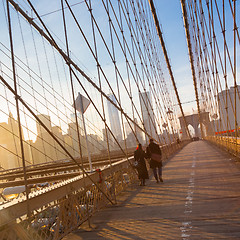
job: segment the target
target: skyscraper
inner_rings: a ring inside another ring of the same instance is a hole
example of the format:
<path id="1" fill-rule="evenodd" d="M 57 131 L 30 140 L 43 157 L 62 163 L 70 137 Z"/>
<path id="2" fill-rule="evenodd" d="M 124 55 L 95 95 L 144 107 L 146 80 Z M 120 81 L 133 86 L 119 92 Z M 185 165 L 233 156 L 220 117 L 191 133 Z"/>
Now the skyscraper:
<path id="1" fill-rule="evenodd" d="M 222 92 L 218 93 L 219 101 L 219 109 L 220 117 L 222 124 L 223 125 L 219 127 L 223 130 L 228 130 L 235 129 L 235 116 L 234 112 L 235 106 L 234 108 L 235 100 L 235 95 L 234 91 L 235 91 L 234 87 L 230 87 L 230 89 L 224 90 Z M 238 125 L 239 125 L 240 119 L 240 103 L 239 98 L 237 93 L 236 102 L 237 114 L 236 116 Z M 237 86 L 239 93 L 240 91 L 240 86 L 239 85 Z"/>
<path id="2" fill-rule="evenodd" d="M 131 122 L 125 122 L 124 125 L 127 138 L 129 135 L 133 135 L 134 137 L 133 143 L 136 144 L 136 139 L 137 136 L 137 141 L 142 144 L 143 144 L 143 132 L 136 126 Z M 140 121 L 139 123 L 135 117 L 134 121 L 135 123 L 141 127 L 142 127 Z M 135 135 L 133 133 L 134 130 Z M 130 123 L 131 127 L 129 125 Z M 135 136 L 136 135 L 136 137 Z"/>
<path id="3" fill-rule="evenodd" d="M 122 136 L 122 130 L 120 122 L 119 114 L 117 109 L 111 102 L 107 101 L 108 111 L 109 118 L 110 122 L 110 126 L 111 130 L 118 141 L 122 141 L 123 137 Z M 109 94 L 108 96 L 113 102 L 117 104 L 116 97 L 115 99 L 114 95 Z"/>
<path id="4" fill-rule="evenodd" d="M 157 130 L 156 125 L 153 113 L 153 108 L 151 98 L 151 96 L 149 92 L 141 92 L 139 93 L 140 103 L 142 114 L 144 127 L 145 129 L 148 133 L 150 135 L 154 138 L 157 139 L 156 128 Z M 146 134 L 145 136 L 147 141 L 149 140 L 149 138 Z"/>
<path id="5" fill-rule="evenodd" d="M 51 131 L 51 120 L 50 116 L 44 114 L 41 114 L 37 115 L 37 116 L 47 128 Z M 41 134 L 46 132 L 46 130 L 41 125 L 39 122 L 36 122 L 37 131 L 37 135 L 41 135 Z"/>
<path id="6" fill-rule="evenodd" d="M 5 169 L 9 169 L 19 167 L 23 166 L 21 165 L 22 161 L 20 157 L 19 158 L 16 156 L 21 156 L 21 151 L 19 135 L 19 131 L 18 124 L 17 120 L 14 119 L 12 113 L 10 112 L 9 114 L 8 123 L 4 122 L 0 123 L 0 154 L 1 158 L 0 159 L 0 163 L 1 167 Z"/>
<path id="7" fill-rule="evenodd" d="M 54 160 L 58 160 L 56 158 L 56 148 L 54 147 L 56 143 L 50 135 L 41 124 L 37 121 L 36 120 L 37 134 L 37 138 L 34 144 L 35 147 L 32 150 L 34 164 L 49 162 Z M 44 125 L 51 131 L 52 131 L 52 127 L 51 120 L 50 116 L 43 114 L 36 115 Z"/>

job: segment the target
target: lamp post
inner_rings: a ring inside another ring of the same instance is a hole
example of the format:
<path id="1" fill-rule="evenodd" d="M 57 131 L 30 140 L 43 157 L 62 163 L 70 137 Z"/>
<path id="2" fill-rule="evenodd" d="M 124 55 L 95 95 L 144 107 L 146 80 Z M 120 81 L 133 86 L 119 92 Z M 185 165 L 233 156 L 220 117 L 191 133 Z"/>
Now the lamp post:
<path id="1" fill-rule="evenodd" d="M 170 138 L 168 133 L 167 135 L 167 129 L 168 125 L 165 121 L 162 125 L 162 126 L 165 130 L 164 134 L 163 135 L 165 142 L 168 143 L 168 140 L 170 144 L 171 142 L 171 138 Z"/>
<path id="2" fill-rule="evenodd" d="M 166 112 L 169 117 L 169 120 L 173 120 L 173 111 L 171 111 L 168 107 L 168 111 Z"/>
<path id="3" fill-rule="evenodd" d="M 218 131 L 218 126 L 221 127 L 221 120 L 220 118 L 220 123 L 217 124 L 218 125 L 216 129 L 216 119 L 218 118 L 218 115 L 215 113 L 212 115 L 211 116 L 214 121 L 214 132 L 218 132 L 219 130 Z M 227 127 L 227 135 L 228 133 L 228 125 Z"/>
<path id="4" fill-rule="evenodd" d="M 218 116 L 216 113 L 212 115 L 212 117 L 215 121 L 218 117 Z"/>
<path id="5" fill-rule="evenodd" d="M 162 127 L 166 129 L 167 125 L 168 127 L 167 123 L 163 123 Z"/>
<path id="6" fill-rule="evenodd" d="M 175 138 L 174 133 L 174 129 L 172 125 L 174 124 L 172 124 L 173 120 L 173 112 L 172 109 L 171 111 L 169 107 L 168 110 L 166 113 L 170 122 L 171 127 L 172 131 L 173 138 Z"/>

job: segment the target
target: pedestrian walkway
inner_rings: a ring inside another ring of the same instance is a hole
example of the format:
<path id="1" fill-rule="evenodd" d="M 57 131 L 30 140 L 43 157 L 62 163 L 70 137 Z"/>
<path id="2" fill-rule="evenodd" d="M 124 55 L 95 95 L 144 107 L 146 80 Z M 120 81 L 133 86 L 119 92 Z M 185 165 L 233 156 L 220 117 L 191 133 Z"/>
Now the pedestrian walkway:
<path id="1" fill-rule="evenodd" d="M 163 170 L 163 183 L 157 184 L 153 178 L 147 182 L 147 186 L 142 187 L 134 185 L 119 197 L 117 206 L 112 206 L 97 213 L 91 220 L 92 228 L 89 229 L 86 223 L 76 231 L 68 235 L 64 240 L 77 240 L 86 239 L 91 240 L 112 239 L 182 239 L 187 240 L 198 239 L 240 239 L 240 170 L 238 164 L 227 154 L 218 150 L 217 148 L 204 141 L 197 141 L 189 144 L 176 155 L 168 161 Z"/>

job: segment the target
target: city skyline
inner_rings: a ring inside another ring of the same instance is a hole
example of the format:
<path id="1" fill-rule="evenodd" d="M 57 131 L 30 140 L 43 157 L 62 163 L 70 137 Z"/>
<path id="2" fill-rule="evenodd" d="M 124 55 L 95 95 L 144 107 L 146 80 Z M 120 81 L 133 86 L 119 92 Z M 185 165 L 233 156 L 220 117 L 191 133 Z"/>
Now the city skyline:
<path id="1" fill-rule="evenodd" d="M 37 131 L 36 141 L 26 139 L 23 137 L 23 145 L 26 165 L 45 163 L 69 158 L 68 156 L 60 146 L 51 136 L 41 124 L 37 120 L 35 123 Z M 6 169 L 22 167 L 21 152 L 18 123 L 10 111 L 8 119 L 8 122 L 0 122 L 0 156 L 1 154 L 0 167 Z M 68 124 L 68 128 L 65 134 L 59 126 L 53 125 L 52 126 L 51 117 L 45 114 L 36 115 L 42 122 L 54 135 L 68 151 L 72 156 L 76 158 L 80 157 L 79 145 L 78 140 L 74 114 L 71 117 L 73 121 Z M 96 134 L 88 133 L 90 153 L 93 154 L 99 154 L 107 149 L 105 134 L 105 131 L 102 131 L 102 136 Z M 82 155 L 87 156 L 86 140 L 83 131 L 81 128 L 81 118 L 78 116 L 80 131 L 80 138 Z M 129 133 L 132 136 L 125 136 L 130 148 L 136 145 L 136 141 L 133 134 Z M 109 141 L 111 150 L 115 150 L 120 148 L 110 136 Z M 118 141 L 122 147 L 124 146 L 123 139 Z M 23 132 L 22 127 L 21 130 Z"/>
<path id="2" fill-rule="evenodd" d="M 37 135 L 36 139 L 34 142 L 31 140 L 25 140 L 23 135 L 23 143 L 25 156 L 25 160 L 27 165 L 36 164 L 63 159 L 69 158 L 68 156 L 62 149 L 58 143 L 54 141 L 54 140 L 40 123 L 36 121 Z M 0 163 L 1 167 L 5 169 L 14 168 L 22 166 L 20 142 L 19 134 L 19 130 L 17 120 L 13 117 L 12 113 L 9 113 L 8 122 L 0 122 L 0 152 L 1 158 Z M 80 156 L 78 140 L 76 128 L 76 124 L 73 122 L 68 124 L 68 128 L 67 133 L 63 134 L 62 129 L 58 126 L 52 126 L 50 116 L 45 114 L 41 114 L 37 116 L 43 123 L 75 158 Z M 104 150 L 104 144 L 99 143 L 103 140 L 99 136 L 90 133 L 88 134 L 89 138 L 90 146 L 91 153 L 100 153 L 102 148 Z M 87 154 L 85 137 L 81 133 L 80 135 L 82 152 L 83 156 Z"/>
<path id="3" fill-rule="evenodd" d="M 66 20 L 68 27 L 69 53 L 65 41 L 65 30 L 62 23 L 63 19 L 60 2 L 52 2 L 48 10 L 53 12 L 47 16 L 43 16 L 46 10 L 43 2 L 34 4 L 47 28 L 40 24 L 36 14 L 26 2 L 19 1 L 25 5 L 25 15 L 18 11 L 22 6 L 14 9 L 14 3 L 10 4 L 10 9 L 6 9 L 6 5 L 2 2 L 1 15 L 1 38 L 1 71 L 2 83 L 0 87 L 1 96 L 0 107 L 1 113 L 0 122 L 6 121 L 10 112 L 14 118 L 19 120 L 25 139 L 34 143 L 39 142 L 37 136 L 43 131 L 41 126 L 36 126 L 34 114 L 41 115 L 46 124 L 59 136 L 73 133 L 69 126 L 73 108 L 72 103 L 75 97 L 80 92 L 91 101 L 91 105 L 86 116 L 93 129 L 89 134 L 103 135 L 101 131 L 107 124 L 119 141 L 123 140 L 123 129 L 126 120 L 136 121 L 144 124 L 145 128 L 156 140 L 164 122 L 170 124 L 166 113 L 169 108 L 177 116 L 178 107 L 168 71 L 149 6 L 147 1 L 141 6 L 133 2 L 129 9 L 119 7 L 120 2 L 114 2 L 110 12 L 102 5 L 93 0 L 93 10 L 90 15 L 89 6 L 85 3 L 73 6 L 73 10 L 76 22 L 66 6 Z M 189 98 L 189 103 L 196 101 L 188 96 L 194 96 L 193 91 L 189 91 L 189 81 L 186 88 L 185 77 L 192 78 L 189 74 L 184 74 L 185 69 L 190 67 L 188 57 L 186 40 L 182 18 L 180 3 L 159 1 L 156 4 L 158 15 L 167 17 L 160 20 L 166 24 L 160 26 L 163 31 L 163 36 L 168 38 L 166 43 L 170 44 L 170 60 L 178 62 L 177 66 L 173 64 L 180 85 L 178 89 L 184 88 L 184 95 L 181 99 L 183 104 L 187 104 L 183 98 Z M 217 59 L 215 68 L 209 68 L 202 66 L 204 72 L 197 71 L 199 77 L 196 88 L 201 96 L 200 109 L 204 108 L 212 114 L 217 111 L 217 104 L 206 103 L 211 97 L 215 99 L 221 88 L 220 83 L 226 85 L 224 81 L 226 72 L 229 86 L 233 86 L 233 79 L 234 71 L 231 72 L 232 61 L 225 57 L 226 65 L 225 70 L 221 68 L 220 61 L 224 59 L 223 49 L 226 54 L 226 47 L 221 39 L 218 43 L 221 50 Z M 226 34 L 232 59 L 236 64 L 240 58 L 237 50 L 232 48 L 235 29 L 232 33 L 233 22 L 228 21 L 226 25 L 227 29 Z M 219 80 L 214 92 L 202 79 L 209 78 L 204 74 L 209 71 Z M 108 105 L 105 118 L 105 107 L 109 92 L 117 98 L 112 100 L 113 106 Z M 216 23 L 217 38 L 222 37 L 221 20 Z M 169 32 L 175 22 L 179 38 L 173 37 Z M 211 35 L 203 44 L 210 53 Z M 139 17 L 145 20 L 138 23 L 142 26 L 129 24 Z M 229 5 L 226 9 L 226 17 L 232 19 L 231 10 Z M 12 45 L 8 30 L 10 24 L 11 26 L 13 40 Z M 158 122 L 154 116 L 161 112 L 163 113 Z M 11 20 L 7 16 L 3 10 L 10 10 Z M 195 62 L 199 63 L 201 54 L 195 57 Z M 184 55 L 181 51 L 180 42 L 184 44 Z M 161 10 L 165 7 L 172 10 L 167 13 Z M 217 20 L 215 7 L 213 11 L 214 20 Z M 118 13 L 114 15 L 114 9 L 118 9 Z M 203 5 L 204 9 L 207 14 L 207 6 Z M 216 70 L 220 71 L 218 75 L 214 75 Z M 15 92 L 9 89 L 14 86 Z M 237 64 L 235 72 L 239 71 Z M 139 94 L 145 92 L 146 96 Z M 58 8 L 60 12 L 54 12 Z M 197 48 L 197 42 L 193 47 Z M 120 119 L 120 113 L 124 120 Z M 108 120 L 108 114 L 112 116 Z M 51 34 L 50 38 L 45 35 Z M 205 94 L 206 89 L 210 92 Z M 191 90 L 193 86 L 191 79 Z M 157 104 L 155 98 L 159 99 Z M 72 69 L 68 69 L 70 64 Z M 157 108 L 161 108 L 159 112 Z"/>
<path id="4" fill-rule="evenodd" d="M 60 147 L 40 124 L 36 120 L 37 137 L 35 141 L 23 138 L 25 158 L 27 165 L 36 164 L 63 159 L 68 157 Z M 19 136 L 19 127 L 17 121 L 10 111 L 8 118 L 8 122 L 0 122 L 0 154 L 2 158 L 8 160 L 0 163 L 2 168 L 13 168 L 22 166 L 21 157 L 21 152 Z M 58 139 L 75 158 L 80 156 L 78 140 L 75 121 L 75 117 L 71 116 L 72 122 L 68 123 L 67 133 L 63 133 L 60 126 L 52 125 L 51 117 L 45 114 L 36 115 L 43 123 Z M 226 116 L 219 108 L 219 114 L 211 122 L 212 127 L 218 125 L 222 122 L 222 127 L 219 129 L 215 129 L 215 131 L 221 130 L 223 135 L 228 130 L 234 129 L 235 125 L 233 110 L 231 110 L 234 99 L 234 88 L 230 87 L 227 91 L 225 90 L 219 93 L 219 101 L 225 102 L 224 104 L 228 103 L 228 115 L 230 124 L 228 128 L 224 127 L 223 122 L 227 122 Z M 147 139 L 147 138 L 144 139 L 141 131 L 131 123 L 132 129 L 137 132 L 134 134 L 127 122 L 124 122 L 128 147 L 136 147 L 137 141 L 144 145 Z M 101 135 L 89 133 L 88 135 L 90 144 L 91 154 L 100 152 L 107 149 L 105 133 L 105 130 L 101 130 L 102 137 Z M 150 134 L 151 128 L 148 129 L 149 120 L 149 114 L 152 116 L 143 106 L 143 117 L 145 128 Z M 85 138 L 82 129 L 80 129 L 81 146 L 83 155 L 87 155 Z M 151 105 L 151 94 L 144 92 L 139 95 L 140 99 L 143 98 L 145 102 L 149 101 Z M 163 142 L 168 141 L 168 133 L 164 129 L 163 133 L 158 135 Z M 119 147 L 110 136 L 109 141 L 113 143 L 111 149 L 115 149 Z M 118 143 L 123 147 L 123 137 Z M 240 112 L 238 111 L 237 122 L 240 118 Z M 239 99 L 237 97 L 237 106 L 240 105 Z M 137 119 L 135 119 L 135 123 L 139 125 Z M 141 104 L 146 104 L 142 100 Z M 78 117 L 80 123 L 82 119 Z M 210 119 L 214 116 L 209 115 Z M 229 100 L 229 96 L 231 97 L 231 101 Z M 240 86 L 237 87 L 240 91 Z M 223 102 L 218 106 L 223 105 Z M 121 132 L 123 130 L 119 128 Z M 138 141 L 136 138 L 137 135 Z M 21 130 L 23 132 L 22 127 Z"/>

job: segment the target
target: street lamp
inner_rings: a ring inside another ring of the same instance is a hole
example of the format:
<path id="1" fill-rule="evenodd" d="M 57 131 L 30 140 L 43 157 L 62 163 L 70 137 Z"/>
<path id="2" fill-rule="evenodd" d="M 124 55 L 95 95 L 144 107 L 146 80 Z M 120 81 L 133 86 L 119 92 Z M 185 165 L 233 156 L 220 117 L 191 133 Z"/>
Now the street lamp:
<path id="1" fill-rule="evenodd" d="M 171 127 L 173 136 L 173 138 L 175 138 L 174 133 L 174 129 L 172 125 L 173 117 L 173 112 L 172 109 L 171 111 L 169 107 L 168 110 L 166 113 L 170 122 Z"/>
<path id="2" fill-rule="evenodd" d="M 218 116 L 216 113 L 212 115 L 212 117 L 215 121 L 218 117 Z"/>
<path id="3" fill-rule="evenodd" d="M 173 119 L 173 111 L 171 111 L 168 107 L 168 111 L 166 112 L 169 117 L 169 120 L 172 121 Z"/>
<path id="4" fill-rule="evenodd" d="M 163 123 L 162 126 L 162 127 L 166 129 L 167 125 L 168 127 L 167 123 Z"/>

